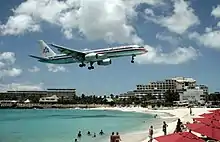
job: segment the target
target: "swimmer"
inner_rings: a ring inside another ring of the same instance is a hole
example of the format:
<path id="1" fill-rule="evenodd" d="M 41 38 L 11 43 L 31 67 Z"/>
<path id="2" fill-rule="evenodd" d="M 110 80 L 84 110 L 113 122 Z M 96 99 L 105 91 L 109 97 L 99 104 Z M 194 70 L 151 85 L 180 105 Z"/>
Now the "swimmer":
<path id="1" fill-rule="evenodd" d="M 94 133 L 93 137 L 96 137 L 96 134 Z"/>
<path id="2" fill-rule="evenodd" d="M 89 130 L 87 133 L 87 135 L 89 135 L 90 137 L 91 134 Z"/>
<path id="3" fill-rule="evenodd" d="M 81 131 L 79 131 L 78 136 L 80 138 L 82 136 Z"/>
<path id="4" fill-rule="evenodd" d="M 103 130 L 101 130 L 99 134 L 102 135 L 104 134 Z"/>

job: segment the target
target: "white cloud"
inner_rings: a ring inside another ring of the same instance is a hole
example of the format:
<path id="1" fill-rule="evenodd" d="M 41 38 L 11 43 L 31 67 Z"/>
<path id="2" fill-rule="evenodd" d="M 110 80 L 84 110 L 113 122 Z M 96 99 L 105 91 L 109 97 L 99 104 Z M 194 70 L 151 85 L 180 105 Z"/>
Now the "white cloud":
<path id="1" fill-rule="evenodd" d="M 37 91 L 44 90 L 43 87 L 44 84 L 42 83 L 37 84 L 23 83 L 13 83 L 9 84 L 0 84 L 0 91 L 10 91 L 8 90 L 13 91 L 29 91 L 29 90 L 33 91 Z"/>
<path id="2" fill-rule="evenodd" d="M 73 31 L 79 31 L 79 33 L 91 40 L 102 39 L 108 40 L 112 42 L 129 43 L 133 42 L 134 43 L 141 42 L 141 39 L 137 35 L 135 30 L 130 22 L 136 15 L 135 7 L 141 3 L 145 3 L 149 5 L 158 5 L 163 4 L 163 0 L 134 0 L 130 1 L 124 0 L 70 0 L 63 1 L 55 0 L 27 0 L 19 5 L 18 7 L 13 10 L 14 15 L 9 17 L 8 21 L 4 24 L 0 26 L 1 32 L 4 35 L 16 35 L 21 34 L 27 32 L 35 32 L 40 30 L 40 22 L 47 22 L 59 26 L 64 35 L 68 38 L 73 38 Z"/>
<path id="3" fill-rule="evenodd" d="M 50 72 L 65 72 L 68 70 L 64 67 L 59 65 L 50 64 L 47 64 L 48 70 Z"/>
<path id="4" fill-rule="evenodd" d="M 154 14 L 154 11 L 151 9 L 147 8 L 148 9 L 144 9 L 146 10 L 144 11 L 146 15 L 152 16 L 156 16 Z"/>
<path id="5" fill-rule="evenodd" d="M 195 39 L 199 45 L 200 44 L 201 44 L 207 47 L 216 49 L 220 49 L 220 41 L 219 43 L 220 35 L 220 31 L 219 26 L 220 28 L 220 22 L 218 22 L 216 26 L 212 27 L 207 27 L 205 28 L 205 32 L 203 33 L 194 32 L 189 34 L 189 38 L 191 39 Z M 215 17 L 216 18 L 220 18 L 220 5 L 216 6 L 218 7 L 214 7 L 211 13 L 211 15 Z"/>
<path id="6" fill-rule="evenodd" d="M 10 64 L 14 64 L 16 59 L 15 57 L 15 53 L 11 52 L 2 52 L 4 53 L 0 53 L 0 60 L 4 61 Z"/>
<path id="7" fill-rule="evenodd" d="M 195 60 L 199 55 L 200 54 L 197 50 L 192 47 L 191 46 L 187 48 L 185 47 L 181 47 L 175 48 L 177 49 L 170 53 L 163 53 L 163 51 L 159 48 L 155 48 L 148 45 L 145 45 L 145 47 L 148 51 L 148 53 L 143 55 L 139 56 L 136 57 L 135 61 L 140 64 L 180 64 L 191 61 L 191 60 Z"/>
<path id="8" fill-rule="evenodd" d="M 4 67 L 6 65 L 2 62 L 0 62 L 0 69 Z"/>
<path id="9" fill-rule="evenodd" d="M 41 69 L 36 66 L 31 67 L 33 68 L 28 69 L 29 72 L 39 72 L 40 70 Z"/>
<path id="10" fill-rule="evenodd" d="M 194 39 L 196 39 L 199 43 L 203 44 L 203 45 L 211 48 L 220 49 L 220 41 L 219 43 L 220 35 L 220 30 L 211 30 L 203 34 L 200 34 L 196 32 L 194 32 L 190 34 L 189 33 L 189 38 Z"/>
<path id="11" fill-rule="evenodd" d="M 217 27 L 220 27 L 220 22 L 218 22 L 217 25 Z"/>
<path id="12" fill-rule="evenodd" d="M 13 77 L 18 76 L 22 73 L 22 69 L 17 68 L 13 67 L 14 64 L 16 59 L 15 56 L 16 55 L 12 52 L 2 52 L 4 53 L 0 53 L 0 78 L 5 77 Z"/>
<path id="13" fill-rule="evenodd" d="M 19 76 L 22 72 L 22 70 L 20 69 L 15 68 L 12 68 L 8 69 L 4 69 L 0 70 L 0 74 L 1 72 L 0 77 L 7 76 L 14 77 Z"/>
<path id="14" fill-rule="evenodd" d="M 150 12 L 150 13 L 145 11 L 146 17 L 144 17 L 148 20 L 153 21 L 153 22 L 162 26 L 168 28 L 169 31 L 174 32 L 179 34 L 183 34 L 186 31 L 191 27 L 200 23 L 199 19 L 198 18 L 194 13 L 194 11 L 190 6 L 189 2 L 182 0 L 175 0 L 174 3 L 174 7 L 173 14 L 170 16 L 152 16 L 152 12 Z"/>
<path id="15" fill-rule="evenodd" d="M 26 32 L 33 32 L 40 31 L 40 26 L 36 24 L 35 23 L 32 18 L 31 16 L 27 15 L 26 15 L 20 14 L 22 15 L 10 16 L 6 24 L 4 25 L 0 25 L 1 34 L 4 35 L 15 35 L 24 34 Z"/>
<path id="16" fill-rule="evenodd" d="M 220 5 L 216 6 L 218 7 L 213 8 L 212 13 L 211 11 L 211 15 L 217 18 L 220 18 Z"/>
<path id="17" fill-rule="evenodd" d="M 166 35 L 162 33 L 157 33 L 156 36 L 157 39 L 161 40 L 166 41 L 173 45 L 178 45 L 178 44 L 180 40 L 180 38 L 167 35 Z"/>

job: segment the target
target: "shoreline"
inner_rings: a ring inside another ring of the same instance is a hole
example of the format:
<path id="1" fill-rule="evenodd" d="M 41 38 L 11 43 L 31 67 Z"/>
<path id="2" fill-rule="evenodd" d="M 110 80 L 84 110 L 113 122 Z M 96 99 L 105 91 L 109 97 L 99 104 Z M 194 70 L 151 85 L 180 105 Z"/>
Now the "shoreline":
<path id="1" fill-rule="evenodd" d="M 192 111 L 193 115 L 191 116 L 189 112 L 189 108 L 183 107 L 172 107 L 168 108 L 164 107 L 163 108 L 153 109 L 145 108 L 137 106 L 136 107 L 132 106 L 128 107 L 119 107 L 121 106 L 112 107 L 108 105 L 86 104 L 73 104 L 69 105 L 57 104 L 49 104 L 51 105 L 45 104 L 18 104 L 15 106 L 20 106 L 18 107 L 8 107 L 11 109 L 35 109 L 39 107 L 39 109 L 48 109 L 52 108 L 65 109 L 77 109 L 96 110 L 113 111 L 130 112 L 143 113 L 151 115 L 153 115 L 157 114 L 157 118 L 151 122 L 143 122 L 143 129 L 136 131 L 126 132 L 121 134 L 122 141 L 129 142 L 148 142 L 149 138 L 148 137 L 148 130 L 150 125 L 154 125 L 154 133 L 153 137 L 157 137 L 163 135 L 162 128 L 162 122 L 165 121 L 167 122 L 168 126 L 167 130 L 167 134 L 170 134 L 174 132 L 176 126 L 176 122 L 179 117 L 183 123 L 189 122 L 193 122 L 192 118 L 197 117 L 201 114 L 206 113 L 210 110 L 214 110 L 219 108 L 208 108 L 204 107 L 196 108 L 192 108 Z M 1 104 L 0 109 L 9 109 L 7 108 L 2 108 Z M 103 141 L 103 142 L 109 139 L 109 137 Z M 152 141 L 156 142 L 156 139 Z"/>
<path id="2" fill-rule="evenodd" d="M 192 108 L 192 114 L 194 115 L 190 115 L 189 110 L 189 108 L 183 107 L 164 108 L 162 109 L 160 108 L 156 110 L 155 109 L 151 109 L 139 107 L 109 107 L 105 108 L 104 107 L 100 108 L 91 108 L 91 110 L 116 110 L 124 112 L 134 112 L 145 113 L 153 115 L 157 114 L 159 119 L 161 120 L 161 123 L 160 124 L 158 123 L 159 121 L 156 123 L 152 122 L 152 123 L 148 125 L 154 125 L 154 133 L 153 137 L 163 136 L 162 127 L 162 122 L 165 121 L 166 121 L 168 126 L 167 130 L 167 134 L 170 134 L 174 132 L 176 125 L 177 119 L 180 118 L 180 119 L 184 124 L 187 122 L 188 122 L 192 123 L 194 117 L 201 117 L 198 115 L 209 112 L 209 110 L 213 110 L 218 109 L 220 108 L 208 108 L 204 107 Z M 129 142 L 148 142 L 149 138 L 148 137 L 148 131 L 149 127 L 147 128 L 146 126 L 146 129 L 141 131 L 129 132 L 130 133 L 121 134 L 122 141 Z M 154 140 L 152 141 L 156 142 L 158 141 Z"/>
<path id="3" fill-rule="evenodd" d="M 69 109 L 73 108 L 74 109 L 79 108 L 83 109 L 84 108 L 90 108 L 105 107 L 109 107 L 109 105 L 97 104 L 48 104 L 32 103 L 27 104 L 19 103 L 14 104 L 10 103 L 2 103 L 4 104 L 0 104 L 0 109 L 48 109 L 52 108 L 63 109 Z"/>

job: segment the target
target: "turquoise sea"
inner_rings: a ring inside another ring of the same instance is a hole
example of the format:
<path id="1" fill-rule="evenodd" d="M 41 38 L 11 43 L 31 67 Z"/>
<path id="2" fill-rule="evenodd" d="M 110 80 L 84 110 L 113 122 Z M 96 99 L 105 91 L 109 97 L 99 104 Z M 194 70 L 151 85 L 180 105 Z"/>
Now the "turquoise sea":
<path id="1" fill-rule="evenodd" d="M 150 124 L 154 120 L 152 115 L 145 114 L 141 113 L 129 112 L 114 111 L 94 110 L 85 110 L 63 109 L 28 109 L 24 110 L 14 109 L 2 109 L 0 112 L 0 142 L 73 142 L 79 130 L 82 131 L 83 135 L 79 142 L 94 142 L 107 141 L 107 139 L 110 135 L 112 131 L 122 133 L 127 133 L 141 130 L 146 129 Z M 98 134 L 97 135 L 96 139 L 86 135 L 87 131 Z M 98 135 L 101 129 L 105 132 L 105 135 L 103 136 Z M 145 120 L 149 123 L 144 123 Z"/>

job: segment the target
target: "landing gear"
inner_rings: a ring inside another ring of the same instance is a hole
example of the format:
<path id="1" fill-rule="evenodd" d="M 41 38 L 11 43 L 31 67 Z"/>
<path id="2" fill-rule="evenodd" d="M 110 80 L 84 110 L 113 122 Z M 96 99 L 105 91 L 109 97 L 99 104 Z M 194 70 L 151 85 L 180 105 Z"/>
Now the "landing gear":
<path id="1" fill-rule="evenodd" d="M 134 63 L 134 59 L 135 55 L 132 55 L 131 63 Z"/>
<path id="2" fill-rule="evenodd" d="M 90 66 L 88 68 L 89 70 L 94 69 L 93 63 L 95 62 L 90 62 Z"/>
<path id="3" fill-rule="evenodd" d="M 88 67 L 89 70 L 94 69 L 94 66 L 90 66 L 92 67 Z"/>
<path id="4" fill-rule="evenodd" d="M 80 66 L 78 67 L 85 67 L 87 65 L 83 63 L 78 65 Z"/>

